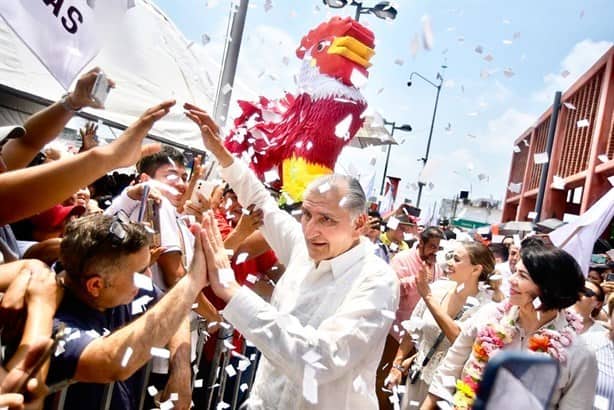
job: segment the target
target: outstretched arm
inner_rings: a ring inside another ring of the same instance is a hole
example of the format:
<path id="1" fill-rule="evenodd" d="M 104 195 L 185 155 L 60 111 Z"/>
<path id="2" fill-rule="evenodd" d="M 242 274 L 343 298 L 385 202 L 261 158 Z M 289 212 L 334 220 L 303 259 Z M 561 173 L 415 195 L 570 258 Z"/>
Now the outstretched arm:
<path id="1" fill-rule="evenodd" d="M 71 195 L 81 187 L 85 186 L 111 170 L 134 164 L 143 155 L 147 155 L 156 152 L 160 149 L 159 144 L 148 145 L 141 147 L 142 142 L 155 122 L 166 115 L 175 102 L 170 100 L 149 109 L 135 122 L 114 141 L 109 145 L 98 147 L 66 159 L 30 168 L 0 174 L 0 199 L 12 205 L 0 207 L 0 224 L 7 224 L 33 215 L 55 205 Z M 31 200 L 31 195 L 34 191 L 38 194 L 36 202 Z"/>

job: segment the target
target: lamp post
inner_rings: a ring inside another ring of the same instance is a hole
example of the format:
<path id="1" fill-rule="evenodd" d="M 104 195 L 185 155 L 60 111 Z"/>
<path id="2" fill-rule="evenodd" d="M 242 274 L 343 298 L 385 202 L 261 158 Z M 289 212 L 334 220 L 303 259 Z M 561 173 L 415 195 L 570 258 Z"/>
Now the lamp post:
<path id="1" fill-rule="evenodd" d="M 387 170 L 389 162 L 391 147 L 392 144 L 388 144 L 387 151 L 386 159 L 384 167 L 383 177 L 380 192 L 380 196 L 383 195 L 385 183 L 385 181 L 387 174 Z M 384 125 L 392 125 L 391 134 L 392 138 L 395 130 L 398 130 L 407 132 L 411 132 L 412 128 L 410 125 L 406 124 L 397 127 L 395 122 L 391 122 L 384 120 Z"/>
<path id="2" fill-rule="evenodd" d="M 361 14 L 372 14 L 381 19 L 387 20 L 391 20 L 395 19 L 398 12 L 396 8 L 388 1 L 382 1 L 371 7 L 364 7 L 361 2 L 354 0 L 323 0 L 324 4 L 331 8 L 337 9 L 342 8 L 349 4 L 356 7 L 355 20 L 358 22 Z"/>
<path id="3" fill-rule="evenodd" d="M 417 72 L 413 72 L 410 74 L 410 78 L 407 84 L 408 87 L 411 87 L 412 83 L 412 79 L 414 75 L 417 76 L 429 84 L 437 89 L 437 91 L 435 103 L 430 130 L 428 138 L 426 152 L 424 157 L 419 160 L 423 160 L 423 169 L 426 164 L 428 160 L 429 155 L 432 136 L 436 115 L 438 104 L 439 97 L 443 82 L 443 78 L 439 72 L 435 78 L 439 80 L 439 84 L 436 84 Z M 423 188 L 426 184 L 422 181 L 418 181 L 419 190 L 416 203 L 416 207 L 419 208 Z"/>

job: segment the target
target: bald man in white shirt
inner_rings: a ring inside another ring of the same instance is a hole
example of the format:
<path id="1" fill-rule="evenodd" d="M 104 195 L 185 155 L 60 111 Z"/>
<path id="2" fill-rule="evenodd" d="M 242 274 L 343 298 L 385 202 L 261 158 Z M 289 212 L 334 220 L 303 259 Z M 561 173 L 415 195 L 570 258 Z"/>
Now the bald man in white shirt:
<path id="1" fill-rule="evenodd" d="M 280 260 L 287 268 L 276 287 L 269 304 L 246 287 L 240 287 L 229 273 L 229 264 L 219 235 L 210 215 L 204 218 L 207 235 L 205 247 L 210 284 L 214 292 L 228 303 L 223 313 L 226 318 L 263 353 L 250 396 L 249 408 L 254 409 L 377 409 L 375 386 L 376 369 L 383 350 L 386 337 L 398 306 L 399 292 L 398 280 L 390 267 L 373 253 L 371 243 L 360 234 L 367 220 L 365 195 L 355 178 L 338 175 L 325 176 L 313 182 L 305 192 L 300 223 L 282 210 L 249 168 L 235 158 L 224 148 L 215 124 L 205 112 L 191 105 L 186 105 L 187 115 L 200 126 L 206 148 L 217 158 L 222 168 L 222 177 L 232 186 L 241 204 L 253 204 L 264 212 L 264 223 L 260 230 Z"/>

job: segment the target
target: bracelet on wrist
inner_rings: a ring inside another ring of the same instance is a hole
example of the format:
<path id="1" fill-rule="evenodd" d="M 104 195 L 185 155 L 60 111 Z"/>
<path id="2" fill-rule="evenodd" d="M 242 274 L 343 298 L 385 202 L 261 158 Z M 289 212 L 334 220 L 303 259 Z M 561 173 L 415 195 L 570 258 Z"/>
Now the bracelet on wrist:
<path id="1" fill-rule="evenodd" d="M 60 103 L 66 111 L 72 112 L 76 112 L 81 110 L 84 107 L 75 107 L 70 103 L 69 98 L 72 95 L 69 93 L 67 93 L 62 96 Z"/>
<path id="2" fill-rule="evenodd" d="M 392 367 L 393 368 L 398 370 L 402 373 L 406 372 L 405 371 L 404 367 L 401 365 L 397 364 L 393 364 Z"/>

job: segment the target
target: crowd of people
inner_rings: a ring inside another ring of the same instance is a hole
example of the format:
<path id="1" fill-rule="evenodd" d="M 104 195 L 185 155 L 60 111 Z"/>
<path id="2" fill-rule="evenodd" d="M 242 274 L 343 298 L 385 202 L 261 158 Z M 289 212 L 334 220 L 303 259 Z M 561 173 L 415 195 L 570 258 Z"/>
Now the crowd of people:
<path id="1" fill-rule="evenodd" d="M 601 243 L 589 272 L 584 272 L 569 254 L 537 236 L 486 237 L 457 229 L 442 219 L 440 226 L 422 226 L 414 208 L 405 204 L 383 216 L 368 207 L 364 192 L 356 178 L 337 174 L 323 175 L 307 186 L 300 209 L 290 212 L 280 209 L 276 193 L 261 183 L 245 162 L 232 156 L 225 147 L 218 127 L 205 111 L 186 102 L 185 114 L 201 132 L 204 146 L 221 169 L 209 193 L 194 188 L 205 172 L 200 157 L 188 162 L 184 154 L 171 146 L 141 145 L 154 123 L 168 113 L 175 101 L 166 101 L 147 110 L 113 142 L 102 146 L 95 141 L 96 127 L 89 125 L 81 131 L 82 146 L 78 153 L 57 155 L 47 149 L 78 109 L 97 106 L 89 95 L 99 68 L 82 75 L 71 94 L 30 117 L 22 126 L 2 128 L 0 147 L 0 277 L 3 367 L 0 372 L 0 408 L 19 409 L 58 408 L 57 386 L 68 386 L 62 401 L 65 409 L 99 408 L 112 382 L 110 409 L 140 409 L 142 392 L 147 390 L 145 408 L 207 409 L 202 392 L 217 383 L 217 333 L 235 329 L 227 348 L 235 352 L 222 370 L 242 384 L 235 370 L 256 367 L 254 384 L 242 390 L 240 402 L 252 409 L 323 409 L 472 408 L 486 365 L 500 351 L 517 351 L 548 356 L 561 368 L 547 408 L 566 410 L 614 408 L 614 278 L 607 244 Z M 111 174 L 115 169 L 136 166 L 131 178 Z M 203 347 L 197 341 L 201 328 L 194 323 L 203 323 L 209 338 Z M 202 384 L 206 374 L 216 374 L 209 386 Z M 224 394 L 216 408 L 229 408 Z"/>

